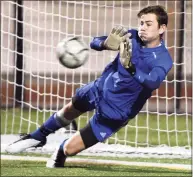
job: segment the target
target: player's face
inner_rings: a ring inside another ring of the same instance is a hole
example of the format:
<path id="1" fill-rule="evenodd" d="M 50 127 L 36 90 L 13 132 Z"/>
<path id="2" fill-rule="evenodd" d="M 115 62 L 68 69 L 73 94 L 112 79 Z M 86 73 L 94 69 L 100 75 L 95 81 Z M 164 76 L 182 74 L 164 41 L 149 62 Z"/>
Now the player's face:
<path id="1" fill-rule="evenodd" d="M 159 45 L 160 41 L 160 34 L 164 34 L 163 33 L 165 30 L 166 26 L 164 25 L 162 25 L 159 27 L 157 19 L 155 14 L 151 14 L 145 14 L 140 17 L 139 22 L 138 34 L 141 39 L 147 46 L 150 45 L 152 47 Z"/>

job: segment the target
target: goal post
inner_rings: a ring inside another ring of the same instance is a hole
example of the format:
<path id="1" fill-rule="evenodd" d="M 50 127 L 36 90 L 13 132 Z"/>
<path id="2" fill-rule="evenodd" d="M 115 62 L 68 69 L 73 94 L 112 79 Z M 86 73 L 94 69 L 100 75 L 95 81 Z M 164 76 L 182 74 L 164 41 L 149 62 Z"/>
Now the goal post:
<path id="1" fill-rule="evenodd" d="M 89 58 L 88 62 L 83 66 L 77 69 L 69 69 L 62 67 L 56 58 L 55 50 L 58 42 L 65 38 L 75 36 L 80 36 L 88 45 L 94 36 L 108 35 L 114 25 L 121 25 L 130 28 L 137 29 L 138 23 L 137 14 L 139 10 L 148 5 L 154 5 L 158 4 L 164 6 L 168 12 L 169 18 L 168 28 L 165 37 L 165 43 L 173 59 L 174 63 L 173 67 L 159 89 L 153 92 L 153 96 L 147 102 L 139 114 L 117 133 L 110 137 L 106 142 L 98 144 L 79 154 L 110 155 L 142 157 L 147 156 L 157 156 L 187 158 L 191 158 L 192 138 L 192 38 L 192 26 L 191 22 L 192 12 L 192 1 L 160 1 L 155 1 L 24 1 L 20 4 L 21 1 L 2 1 L 1 4 L 1 134 L 3 147 L 18 138 L 18 133 L 28 133 L 34 130 L 38 127 L 53 113 L 69 102 L 75 91 L 79 87 L 97 78 L 101 73 L 108 62 L 113 60 L 117 52 L 107 51 L 98 52 L 90 49 Z M 48 137 L 49 141 L 47 145 L 39 151 L 47 153 L 53 151 L 55 147 L 66 136 L 71 136 L 72 130 L 61 129 Z M 76 120 L 79 129 L 85 125 L 94 112 L 90 112 L 83 115 Z M 20 82 L 17 81 L 16 73 L 23 73 L 20 77 Z M 22 25 L 22 36 L 18 27 Z M 23 18 L 16 18 L 19 12 Z M 16 60 L 22 65 L 22 67 L 18 67 Z M 18 88 L 21 93 L 18 97 Z M 16 49 L 22 46 L 21 50 Z M 52 142 L 56 139 L 56 144 Z M 183 21 L 183 30 L 181 27 Z M 16 43 L 20 40 L 20 44 Z M 20 12 L 17 9 L 23 10 Z"/>

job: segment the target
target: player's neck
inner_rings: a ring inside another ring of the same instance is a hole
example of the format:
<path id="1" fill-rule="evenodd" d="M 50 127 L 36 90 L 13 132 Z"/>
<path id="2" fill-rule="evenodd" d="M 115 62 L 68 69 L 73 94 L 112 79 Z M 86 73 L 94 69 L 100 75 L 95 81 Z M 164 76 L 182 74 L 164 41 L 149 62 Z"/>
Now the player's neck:
<path id="1" fill-rule="evenodd" d="M 156 40 L 154 41 L 148 42 L 144 44 L 144 47 L 147 48 L 153 48 L 157 47 L 161 45 L 161 40 Z"/>

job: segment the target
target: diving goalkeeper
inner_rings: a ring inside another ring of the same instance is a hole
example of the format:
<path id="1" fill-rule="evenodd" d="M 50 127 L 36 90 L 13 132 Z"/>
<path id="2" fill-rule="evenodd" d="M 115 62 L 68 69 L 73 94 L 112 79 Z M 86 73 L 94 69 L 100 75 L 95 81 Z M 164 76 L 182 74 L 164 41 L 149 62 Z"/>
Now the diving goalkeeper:
<path id="1" fill-rule="evenodd" d="M 109 50 L 118 51 L 118 53 L 114 60 L 107 65 L 99 78 L 92 82 L 76 90 L 76 92 L 71 101 L 60 110 L 53 114 L 41 127 L 8 146 L 6 151 L 12 153 L 22 152 L 28 148 L 42 146 L 46 143 L 46 138 L 49 134 L 54 132 L 62 127 L 68 126 L 75 118 L 88 111 L 96 110 L 96 112 L 85 127 L 68 139 L 65 139 L 56 149 L 50 160 L 47 162 L 46 166 L 51 168 L 60 167 L 64 167 L 65 160 L 68 156 L 72 156 L 94 145 L 99 142 L 103 142 L 122 127 L 126 125 L 130 119 L 134 118 L 139 112 L 147 101 L 147 99 L 151 97 L 153 91 L 158 88 L 172 67 L 172 60 L 170 55 L 164 44 L 163 35 L 167 28 L 168 18 L 167 12 L 159 5 L 144 7 L 138 14 L 139 24 L 138 30 L 131 29 L 129 30 L 120 26 L 114 27 L 108 36 L 94 37 L 90 44 L 91 48 L 98 51 Z"/>

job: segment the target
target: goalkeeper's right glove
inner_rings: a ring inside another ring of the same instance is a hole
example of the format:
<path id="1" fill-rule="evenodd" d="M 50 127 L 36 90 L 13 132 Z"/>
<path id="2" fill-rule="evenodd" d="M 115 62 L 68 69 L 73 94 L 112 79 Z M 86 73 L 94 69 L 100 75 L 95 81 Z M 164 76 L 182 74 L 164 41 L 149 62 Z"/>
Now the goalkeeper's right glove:
<path id="1" fill-rule="evenodd" d="M 132 53 L 132 39 L 130 39 L 131 35 L 130 33 L 129 33 L 126 38 L 125 41 L 121 42 L 120 45 L 120 50 L 119 48 L 120 54 L 120 61 L 123 67 L 132 75 L 134 75 L 136 71 L 134 64 L 133 65 L 131 61 Z"/>
<path id="2" fill-rule="evenodd" d="M 123 41 L 125 41 L 127 32 L 127 29 L 121 26 L 117 26 L 113 28 L 111 32 L 107 38 L 104 42 L 103 45 L 106 49 L 115 51 L 119 50 L 120 43 Z"/>

